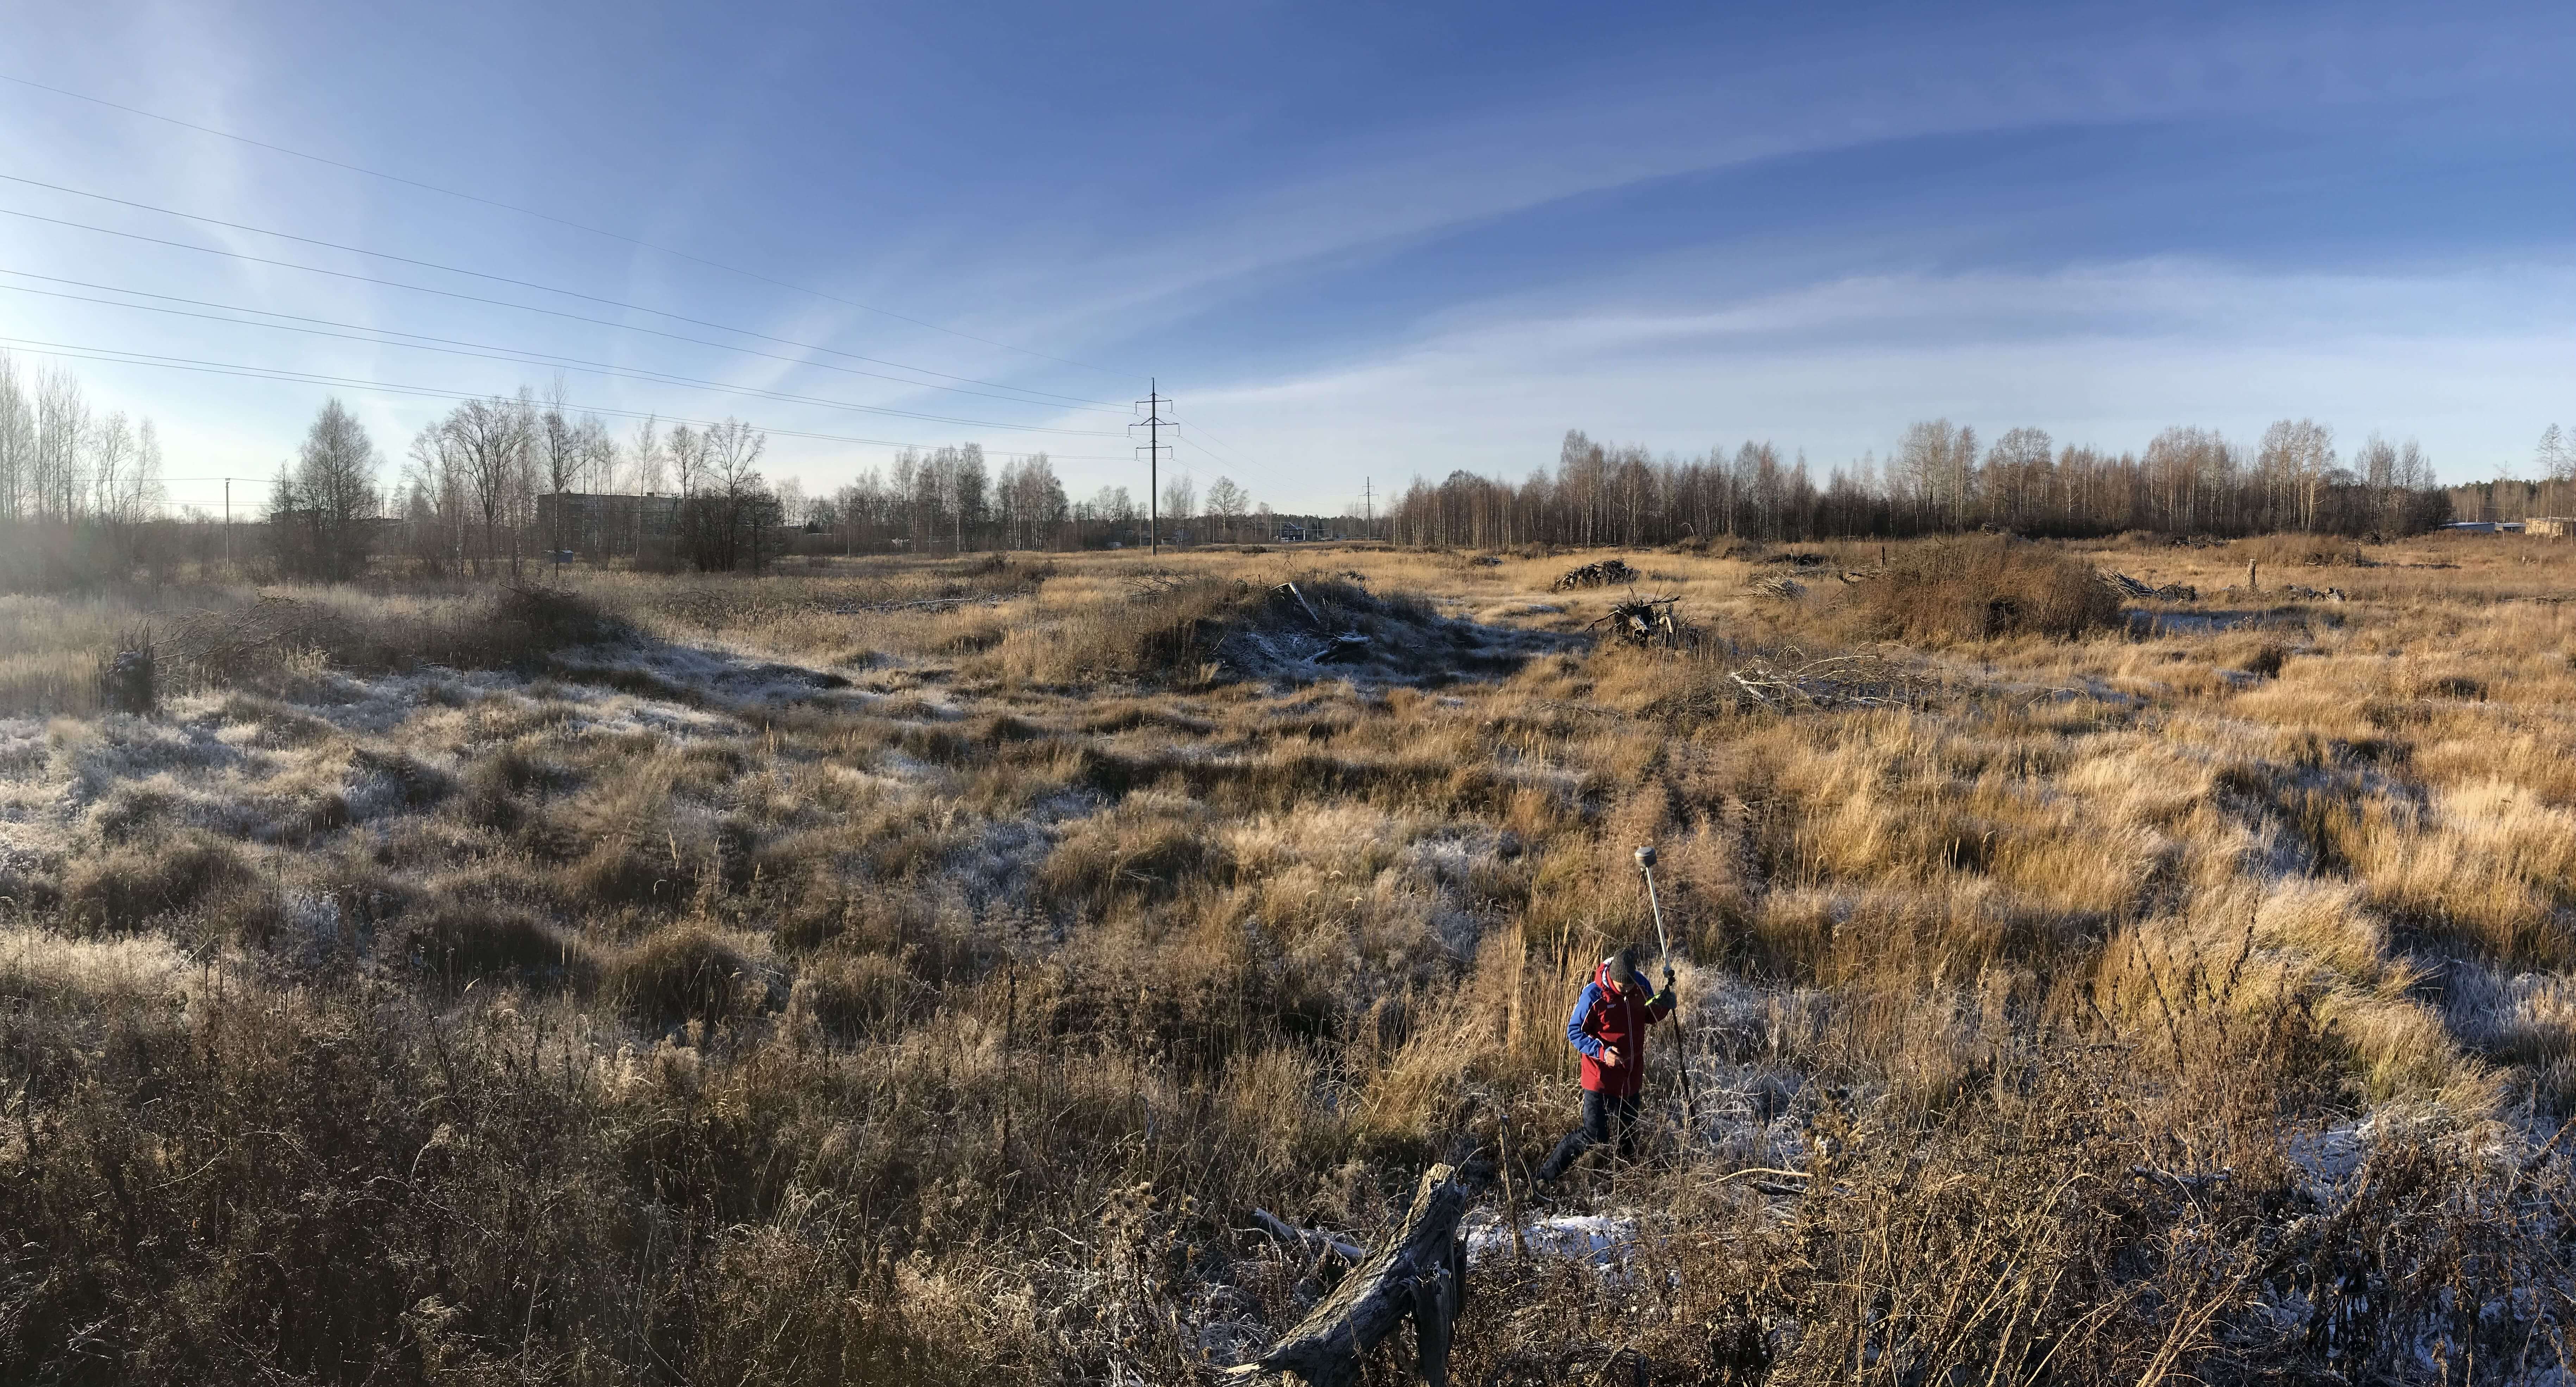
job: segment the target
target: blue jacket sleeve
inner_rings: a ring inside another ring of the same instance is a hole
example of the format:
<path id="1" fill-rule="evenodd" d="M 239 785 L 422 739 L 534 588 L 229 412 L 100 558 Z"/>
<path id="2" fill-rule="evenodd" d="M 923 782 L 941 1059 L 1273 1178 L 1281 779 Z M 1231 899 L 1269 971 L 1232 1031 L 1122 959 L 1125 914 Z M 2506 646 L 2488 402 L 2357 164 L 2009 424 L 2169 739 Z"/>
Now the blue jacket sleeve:
<path id="1" fill-rule="evenodd" d="M 1580 995 L 1568 1023 L 1567 1031 L 1569 1042 L 1585 1056 L 1597 1060 L 1600 1054 L 1600 1042 L 1584 1029 L 1599 996 L 1598 983 L 1587 985 Z"/>

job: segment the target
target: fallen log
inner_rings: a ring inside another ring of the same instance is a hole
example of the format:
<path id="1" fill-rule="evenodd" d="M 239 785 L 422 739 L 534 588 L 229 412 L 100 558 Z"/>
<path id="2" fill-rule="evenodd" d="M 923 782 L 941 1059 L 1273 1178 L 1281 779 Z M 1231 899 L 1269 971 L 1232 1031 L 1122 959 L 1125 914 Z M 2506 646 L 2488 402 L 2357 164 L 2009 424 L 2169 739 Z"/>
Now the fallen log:
<path id="1" fill-rule="evenodd" d="M 1425 1173 L 1407 1215 L 1381 1247 L 1346 1275 L 1332 1294 L 1256 1360 L 1224 1370 L 1228 1379 L 1256 1380 L 1268 1374 L 1293 1373 L 1311 1387 L 1352 1387 L 1367 1353 L 1408 1318 L 1415 1322 L 1418 1373 L 1434 1387 L 1446 1387 L 1452 1326 L 1465 1301 L 1466 1254 L 1457 1226 L 1468 1205 L 1468 1189 L 1453 1166 L 1438 1163 Z"/>

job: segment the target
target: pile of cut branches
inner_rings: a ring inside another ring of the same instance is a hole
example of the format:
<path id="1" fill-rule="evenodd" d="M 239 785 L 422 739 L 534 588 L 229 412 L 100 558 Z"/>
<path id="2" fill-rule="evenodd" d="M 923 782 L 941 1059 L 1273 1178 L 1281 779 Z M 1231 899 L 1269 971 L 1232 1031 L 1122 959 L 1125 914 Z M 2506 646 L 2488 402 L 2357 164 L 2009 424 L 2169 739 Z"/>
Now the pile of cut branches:
<path id="1" fill-rule="evenodd" d="M 1623 560 L 1614 558 L 1589 563 L 1568 571 L 1552 583 L 1551 591 L 1565 591 L 1580 588 L 1633 584 L 1643 575 Z"/>
<path id="2" fill-rule="evenodd" d="M 2100 575 L 2101 581 L 2115 593 L 2126 600 L 2153 600 L 2189 602 L 2198 600 L 2196 589 L 2190 585 L 2180 584 L 2151 585 L 2118 572 L 2105 570 Z"/>
<path id="3" fill-rule="evenodd" d="M 1687 649 L 1696 643 L 1696 630 L 1678 617 L 1675 607 L 1677 597 L 1638 597 L 1632 594 L 1629 598 L 1613 603 L 1609 612 L 1589 625 L 1588 629 L 1605 630 L 1614 638 L 1639 647 L 1674 649 Z"/>
<path id="4" fill-rule="evenodd" d="M 1913 706 L 1921 701 L 1927 689 L 1923 678 L 1896 662 L 1874 654 L 1863 653 L 1813 658 L 1792 647 L 1756 657 L 1727 673 L 1739 706 L 1784 710 Z"/>

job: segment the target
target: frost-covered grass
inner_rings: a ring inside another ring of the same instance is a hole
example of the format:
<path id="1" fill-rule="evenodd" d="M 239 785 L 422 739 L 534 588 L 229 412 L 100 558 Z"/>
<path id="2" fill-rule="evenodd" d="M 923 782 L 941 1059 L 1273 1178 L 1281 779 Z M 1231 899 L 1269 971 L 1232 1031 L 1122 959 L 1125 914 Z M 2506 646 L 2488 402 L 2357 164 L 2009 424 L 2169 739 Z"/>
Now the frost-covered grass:
<path id="1" fill-rule="evenodd" d="M 1655 841 L 1686 1023 L 1654 1039 L 1644 1161 L 1518 1210 L 1535 1257 L 1516 1260 L 1495 1185 L 1455 1371 L 1474 1382 L 1642 1352 L 1658 1380 L 2081 1380 L 2403 1377 L 2427 1351 L 2492 1378 L 2554 1366 L 2576 1066 L 2576 682 L 2573 550 L 2449 539 L 2376 549 L 2335 605 L 2217 595 L 2244 567 L 2226 551 L 2100 547 L 2084 556 L 2265 623 L 1880 646 L 1920 693 L 1902 706 L 1769 712 L 1724 693 L 1736 650 L 1845 651 L 1859 625 L 1838 582 L 1765 598 L 1760 556 L 1628 555 L 1714 639 L 1689 656 L 1587 648 L 1576 637 L 1616 593 L 1547 591 L 1581 556 L 1217 553 L 863 561 L 757 580 L 609 574 L 568 579 L 591 615 L 486 632 L 486 591 L 181 591 L 1 603 L 0 801 L 0 1376 L 13 1380 L 1178 1381 L 1293 1321 L 1338 1271 L 1247 1229 L 1252 1207 L 1367 1241 L 1430 1162 L 1468 1148 L 1524 1177 L 1575 1115 L 1563 1014 L 1605 950 L 1653 936 L 1630 850 Z M 106 716 L 21 669 L 86 674 L 121 632 L 211 611 L 281 634 L 172 689 L 154 717 Z M 1312 622 L 1269 593 L 1292 578 L 1394 653 L 1309 668 Z"/>

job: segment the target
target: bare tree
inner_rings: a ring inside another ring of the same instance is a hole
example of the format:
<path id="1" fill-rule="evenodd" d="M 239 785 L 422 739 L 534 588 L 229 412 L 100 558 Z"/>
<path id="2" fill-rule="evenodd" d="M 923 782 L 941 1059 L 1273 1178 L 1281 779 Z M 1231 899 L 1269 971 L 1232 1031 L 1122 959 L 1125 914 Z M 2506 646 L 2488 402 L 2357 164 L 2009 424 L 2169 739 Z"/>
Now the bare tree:
<path id="1" fill-rule="evenodd" d="M 425 425 L 411 443 L 397 512 L 404 524 L 412 555 L 429 573 L 441 575 L 462 570 L 466 562 L 466 527 L 469 488 L 465 450 L 455 433 L 444 422 Z"/>
<path id="2" fill-rule="evenodd" d="M 2569 441 L 2555 422 L 2547 426 L 2536 449 L 2535 462 L 2540 475 L 2546 480 L 2562 482 L 2576 480 L 2576 444 Z"/>
<path id="3" fill-rule="evenodd" d="M 1249 509 L 1250 499 L 1247 493 L 1229 477 L 1220 476 L 1209 488 L 1205 498 L 1206 512 L 1217 519 L 1227 537 L 1231 538 L 1240 521 Z"/>
<path id="4" fill-rule="evenodd" d="M 371 550 L 369 528 L 379 509 L 380 495 L 375 480 L 380 458 L 362 426 L 336 398 L 328 400 L 309 429 L 295 462 L 280 474 L 269 517 L 281 564 L 291 575 L 343 582 L 361 575 Z"/>
<path id="5" fill-rule="evenodd" d="M 665 494 L 671 490 L 668 452 L 657 430 L 657 421 L 649 416 L 638 424 L 628 446 L 626 466 L 633 486 L 644 494 Z"/>
<path id="6" fill-rule="evenodd" d="M 35 468 L 37 428 L 33 398 L 13 359 L 0 351 L 0 521 L 17 519 L 32 508 L 29 490 Z"/>
<path id="7" fill-rule="evenodd" d="M 619 451 L 605 424 L 596 415 L 585 415 L 580 424 L 577 437 L 580 473 L 584 479 L 581 485 L 587 490 L 602 494 L 613 494 L 620 491 Z"/>
<path id="8" fill-rule="evenodd" d="M 499 562 L 499 533 L 511 516 L 512 491 L 525 446 L 522 416 L 512 401 L 499 397 L 461 402 L 441 425 L 482 532 L 481 552 L 477 559 L 477 572 L 487 575 Z"/>
<path id="9" fill-rule="evenodd" d="M 549 554 L 562 550 L 565 507 L 560 499 L 576 488 L 588 454 L 577 425 L 566 413 L 564 376 L 558 373 L 541 408 L 532 410 L 531 441 L 535 451 L 535 465 L 546 493 L 559 498 L 552 508 L 553 523 L 548 538 Z"/>
<path id="10" fill-rule="evenodd" d="M 1186 471 L 1177 474 L 1164 482 L 1161 493 L 1159 521 L 1176 526 L 1184 524 L 1197 514 L 1197 493 L 1195 483 Z"/>
<path id="11" fill-rule="evenodd" d="M 130 482 L 129 472 L 133 462 L 134 435 L 126 415 L 121 410 L 109 414 L 92 427 L 87 443 L 88 459 L 87 480 L 92 492 L 90 503 L 91 513 L 112 524 L 121 519 L 120 510 L 125 488 Z"/>
<path id="12" fill-rule="evenodd" d="M 744 421 L 730 418 L 693 435 L 686 425 L 674 429 L 670 445 L 682 479 L 681 511 L 696 566 L 703 571 L 729 571 L 743 566 L 757 571 L 765 561 L 760 532 L 774 503 L 763 484 L 758 464 L 765 451 L 766 435 Z"/>
<path id="13" fill-rule="evenodd" d="M 2273 523 L 2283 528 L 2315 529 L 2319 501 L 2337 461 L 2332 430 L 2309 419 L 2285 420 L 2276 421 L 2266 432 L 2257 459 L 2257 467 L 2273 505 Z"/>
<path id="14" fill-rule="evenodd" d="M 77 380 L 66 371 L 57 369 L 43 373 L 37 380 L 35 408 L 36 430 L 29 477 L 34 512 L 38 518 L 66 522 L 79 516 L 83 494 L 82 453 L 88 422 L 88 409 Z"/>
<path id="15" fill-rule="evenodd" d="M 138 524 L 160 513 L 167 502 L 166 491 L 163 482 L 163 452 L 155 423 L 147 417 L 138 423 L 135 456 L 125 499 L 125 507 L 133 522 Z"/>

